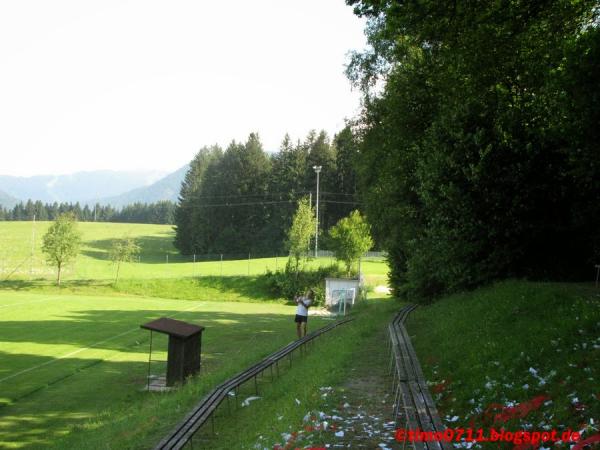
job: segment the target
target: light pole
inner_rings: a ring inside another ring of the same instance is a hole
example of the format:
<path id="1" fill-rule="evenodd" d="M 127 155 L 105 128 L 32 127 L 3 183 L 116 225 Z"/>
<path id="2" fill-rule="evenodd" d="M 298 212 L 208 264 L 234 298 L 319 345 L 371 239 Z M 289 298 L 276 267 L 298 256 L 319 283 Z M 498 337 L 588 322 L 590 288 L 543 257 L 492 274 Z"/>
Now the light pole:
<path id="1" fill-rule="evenodd" d="M 312 167 L 315 171 L 317 175 L 316 199 L 316 217 L 315 240 L 315 258 L 317 258 L 318 254 L 318 240 L 319 218 L 319 174 L 322 168 L 322 166 L 316 166 L 316 165 Z"/>

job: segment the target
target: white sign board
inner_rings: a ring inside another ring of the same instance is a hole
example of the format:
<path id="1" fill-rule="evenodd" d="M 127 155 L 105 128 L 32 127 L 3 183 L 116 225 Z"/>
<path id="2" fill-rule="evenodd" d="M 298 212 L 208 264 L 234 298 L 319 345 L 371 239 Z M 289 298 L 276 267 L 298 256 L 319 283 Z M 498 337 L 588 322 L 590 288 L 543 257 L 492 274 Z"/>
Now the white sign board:
<path id="1" fill-rule="evenodd" d="M 357 299 L 360 291 L 360 279 L 326 278 L 326 305 L 330 310 L 334 310 L 345 313 L 347 306 L 352 306 Z"/>

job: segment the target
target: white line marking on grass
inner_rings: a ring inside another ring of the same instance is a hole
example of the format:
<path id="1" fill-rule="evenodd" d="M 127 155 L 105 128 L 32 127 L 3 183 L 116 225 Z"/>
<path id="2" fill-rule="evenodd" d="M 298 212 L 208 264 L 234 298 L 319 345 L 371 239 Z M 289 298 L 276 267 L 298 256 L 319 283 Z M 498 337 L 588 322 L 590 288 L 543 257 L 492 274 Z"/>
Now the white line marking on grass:
<path id="1" fill-rule="evenodd" d="M 16 307 L 24 305 L 29 305 L 27 304 L 42 302 L 47 301 L 52 299 L 49 298 L 45 298 L 47 299 L 35 300 L 27 302 L 18 303 L 5 305 L 0 305 L 0 308 L 11 307 Z"/>
<path id="2" fill-rule="evenodd" d="M 76 350 L 67 354 L 62 355 L 54 359 L 26 369 L 20 371 L 0 379 L 0 383 L 26 373 L 40 368 L 59 361 L 95 347 L 102 344 L 139 330 L 139 328 L 135 328 L 95 343 L 87 347 Z M 203 303 L 179 312 L 173 315 L 173 317 L 177 316 L 186 312 L 188 312 L 198 308 L 204 306 L 205 302 L 201 302 Z"/>

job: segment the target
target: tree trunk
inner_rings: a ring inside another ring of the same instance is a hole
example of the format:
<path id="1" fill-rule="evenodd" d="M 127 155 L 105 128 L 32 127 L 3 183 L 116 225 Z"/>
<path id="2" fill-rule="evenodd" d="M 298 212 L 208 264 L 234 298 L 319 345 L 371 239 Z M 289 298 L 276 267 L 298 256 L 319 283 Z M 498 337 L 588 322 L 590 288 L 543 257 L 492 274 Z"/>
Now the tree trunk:
<path id="1" fill-rule="evenodd" d="M 60 286 L 61 278 L 61 264 L 59 263 L 57 267 L 58 267 L 57 276 L 57 286 Z"/>
<path id="2" fill-rule="evenodd" d="M 118 280 L 120 267 L 120 261 L 118 261 L 117 266 L 117 270 L 116 274 L 115 283 L 116 284 Z"/>

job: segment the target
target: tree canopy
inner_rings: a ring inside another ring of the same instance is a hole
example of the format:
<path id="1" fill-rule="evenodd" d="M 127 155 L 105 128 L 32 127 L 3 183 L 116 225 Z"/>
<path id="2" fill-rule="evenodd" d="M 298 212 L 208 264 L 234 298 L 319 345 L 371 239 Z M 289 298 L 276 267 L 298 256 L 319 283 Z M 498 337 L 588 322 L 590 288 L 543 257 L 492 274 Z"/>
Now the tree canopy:
<path id="1" fill-rule="evenodd" d="M 307 198 L 299 200 L 297 210 L 293 217 L 292 223 L 287 234 L 287 245 L 289 249 L 290 258 L 293 262 L 296 274 L 298 272 L 301 260 L 309 255 L 311 241 L 315 236 L 316 221 L 314 209 L 310 206 Z"/>
<path id="2" fill-rule="evenodd" d="M 73 214 L 79 221 L 115 222 L 136 223 L 170 224 L 174 222 L 175 203 L 167 200 L 153 203 L 145 203 L 137 202 L 125 206 L 118 210 L 109 205 L 91 205 L 86 204 L 82 206 L 79 202 L 73 203 L 63 202 L 45 203 L 29 200 L 17 204 L 11 209 L 0 208 L 0 220 L 11 220 L 18 221 L 35 219 L 39 221 L 54 220 L 60 215 L 68 212 Z"/>
<path id="3" fill-rule="evenodd" d="M 352 132 L 348 127 L 331 140 L 325 132 L 311 131 L 303 141 L 293 142 L 289 135 L 285 135 L 278 152 L 270 154 L 265 151 L 257 133 L 251 133 L 245 143 L 233 142 L 224 150 L 217 146 L 201 149 L 190 164 L 190 168 L 183 182 L 175 215 L 176 233 L 175 245 L 183 254 L 229 253 L 229 254 L 286 252 L 287 232 L 291 225 L 298 201 L 316 190 L 316 175 L 311 166 L 321 165 L 319 221 L 323 228 L 327 228 L 355 208 L 358 202 L 353 164 L 358 148 Z"/>
<path id="4" fill-rule="evenodd" d="M 368 50 L 354 55 L 348 69 L 349 78 L 363 89 L 365 108 L 356 128 L 360 134 L 360 160 L 358 170 L 367 211 L 376 237 L 385 243 L 390 259 L 392 283 L 397 292 L 424 299 L 510 275 L 542 279 L 583 279 L 600 256 L 600 238 L 596 230 L 600 215 L 599 133 L 600 89 L 600 12 L 596 1 L 567 2 L 560 0 L 537 2 L 514 0 L 499 2 L 411 1 L 347 0 L 357 15 L 367 18 Z"/>
<path id="5" fill-rule="evenodd" d="M 341 219 L 337 224 L 330 228 L 328 235 L 329 248 L 333 251 L 337 260 L 341 261 L 345 264 L 347 274 L 351 274 L 352 265 L 358 261 L 363 254 L 372 248 L 373 244 L 370 231 L 370 226 L 362 216 L 359 211 L 355 210 L 347 217 Z"/>
<path id="6" fill-rule="evenodd" d="M 109 253 L 109 257 L 116 266 L 115 284 L 118 281 L 121 263 L 126 262 L 132 262 L 142 249 L 137 243 L 135 239 L 127 236 L 123 237 L 123 238 L 114 240 Z"/>

